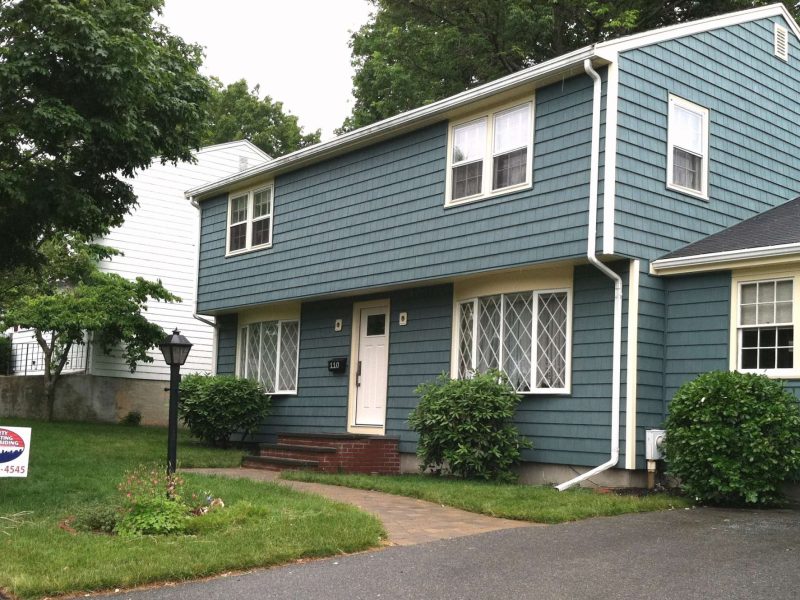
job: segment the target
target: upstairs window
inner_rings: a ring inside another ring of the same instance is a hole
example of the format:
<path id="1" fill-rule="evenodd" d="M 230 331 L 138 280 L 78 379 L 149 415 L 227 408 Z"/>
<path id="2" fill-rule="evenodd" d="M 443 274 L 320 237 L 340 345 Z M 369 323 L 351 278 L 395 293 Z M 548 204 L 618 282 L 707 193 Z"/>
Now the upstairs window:
<path id="1" fill-rule="evenodd" d="M 227 253 L 232 254 L 271 246 L 272 238 L 273 187 L 270 185 L 245 192 L 233 194 L 229 197 L 228 220 Z"/>
<path id="2" fill-rule="evenodd" d="M 457 372 L 460 378 L 470 377 L 473 373 L 496 369 L 504 371 L 514 389 L 521 393 L 563 393 L 569 390 L 569 354 L 570 340 L 568 291 L 559 291 L 510 293 L 482 297 L 460 302 L 458 308 Z"/>
<path id="3" fill-rule="evenodd" d="M 738 368 L 747 371 L 769 371 L 777 369 L 794 369 L 793 283 L 792 279 L 780 279 L 741 283 L 739 289 L 738 347 Z"/>
<path id="4" fill-rule="evenodd" d="M 240 329 L 239 348 L 239 356 L 237 376 L 258 381 L 269 394 L 295 394 L 297 390 L 298 358 L 299 348 L 299 321 L 267 321 L 256 323 L 252 323 Z"/>
<path id="5" fill-rule="evenodd" d="M 448 151 L 447 195 L 446 205 L 454 205 L 513 190 L 530 185 L 532 162 L 533 124 L 533 102 L 527 102 L 507 109 L 497 110 L 451 126 Z"/>
<path id="6" fill-rule="evenodd" d="M 708 195 L 708 110 L 670 94 L 669 101 L 667 187 L 706 199 Z"/>

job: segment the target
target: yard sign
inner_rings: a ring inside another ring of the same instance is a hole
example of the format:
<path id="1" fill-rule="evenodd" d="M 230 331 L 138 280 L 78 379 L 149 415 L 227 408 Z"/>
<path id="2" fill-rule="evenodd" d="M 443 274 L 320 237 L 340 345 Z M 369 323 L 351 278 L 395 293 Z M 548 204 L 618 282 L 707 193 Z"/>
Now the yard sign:
<path id="1" fill-rule="evenodd" d="M 0 477 L 27 477 L 30 442 L 31 428 L 23 427 L 10 427 L 0 426 Z"/>

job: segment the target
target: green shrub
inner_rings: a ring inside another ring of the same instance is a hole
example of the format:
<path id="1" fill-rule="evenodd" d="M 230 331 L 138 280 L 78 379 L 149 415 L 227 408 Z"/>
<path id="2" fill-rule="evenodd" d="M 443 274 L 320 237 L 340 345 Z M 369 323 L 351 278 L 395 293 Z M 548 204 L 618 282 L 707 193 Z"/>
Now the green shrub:
<path id="1" fill-rule="evenodd" d="M 0 375 L 12 375 L 12 342 L 11 338 L 0 334 Z"/>
<path id="2" fill-rule="evenodd" d="M 668 472 L 678 478 L 684 491 L 701 501 L 716 504 L 772 504 L 781 498 L 780 485 L 800 467 L 800 410 L 796 397 L 784 388 L 782 383 L 760 375 L 731 372 L 711 372 L 702 375 L 681 387 L 673 398 L 666 423 L 667 435 L 665 447 Z"/>
<path id="3" fill-rule="evenodd" d="M 116 526 L 122 515 L 120 507 L 106 505 L 91 505 L 82 508 L 77 511 L 73 524 L 74 528 L 79 531 L 90 532 L 98 532 L 110 534 L 114 532 Z"/>
<path id="4" fill-rule="evenodd" d="M 180 386 L 181 401 L 179 407 L 180 418 L 188 427 L 192 435 L 215 446 L 227 447 L 232 434 L 238 431 L 244 435 L 248 434 L 260 424 L 267 415 L 270 407 L 270 398 L 259 383 L 230 376 L 188 375 L 182 379 Z"/>
<path id="5" fill-rule="evenodd" d="M 137 411 L 130 411 L 120 420 L 120 424 L 126 426 L 140 426 L 142 418 L 141 412 Z"/>
<path id="6" fill-rule="evenodd" d="M 116 533 L 122 536 L 153 535 L 165 535 L 182 533 L 186 530 L 188 517 L 187 505 L 165 496 L 146 499 L 133 505 L 116 525 Z"/>
<path id="7" fill-rule="evenodd" d="M 162 535 L 182 533 L 186 530 L 189 508 L 182 499 L 184 480 L 178 475 L 168 475 L 163 467 L 159 465 L 148 466 L 141 465 L 131 471 L 126 472 L 121 483 L 117 486 L 123 500 L 122 515 L 116 523 L 115 532 L 124 536 L 147 535 Z"/>
<path id="8" fill-rule="evenodd" d="M 520 399 L 503 374 L 496 370 L 464 380 L 451 380 L 443 373 L 436 381 L 419 385 L 416 392 L 421 398 L 417 408 L 410 414 L 409 425 L 419 434 L 418 451 L 422 470 L 432 469 L 441 473 L 449 473 L 458 477 L 503 480 L 514 480 L 515 476 L 511 468 L 520 458 L 520 449 L 532 447 L 529 442 L 521 438 L 511 422 Z"/>

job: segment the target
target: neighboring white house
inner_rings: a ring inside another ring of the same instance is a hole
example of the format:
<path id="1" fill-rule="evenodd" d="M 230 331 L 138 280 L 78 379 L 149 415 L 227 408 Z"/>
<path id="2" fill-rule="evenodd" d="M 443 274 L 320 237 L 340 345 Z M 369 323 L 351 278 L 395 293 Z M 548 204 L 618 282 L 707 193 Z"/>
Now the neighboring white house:
<path id="1" fill-rule="evenodd" d="M 179 303 L 149 302 L 147 317 L 170 333 L 176 327 L 194 344 L 182 373 L 213 372 L 213 327 L 194 318 L 197 251 L 199 232 L 199 212 L 185 199 L 184 190 L 207 184 L 270 160 L 268 155 L 247 140 L 204 147 L 194 153 L 196 163 L 162 164 L 157 160 L 148 168 L 129 180 L 138 199 L 138 205 L 121 225 L 102 238 L 101 242 L 124 253 L 100 264 L 101 271 L 117 273 L 131 279 L 140 276 L 151 280 L 160 279 L 168 290 L 182 299 Z M 163 382 L 169 379 L 169 370 L 157 348 L 151 352 L 155 362 L 139 364 L 133 374 L 118 354 L 104 355 L 100 349 L 93 347 L 87 358 L 76 356 L 74 370 L 84 370 L 89 377 L 86 382 L 75 379 L 67 387 L 79 386 L 76 390 L 64 389 L 74 410 L 78 396 L 89 396 L 92 409 L 87 414 L 80 408 L 77 415 L 64 414 L 63 417 L 82 418 L 95 416 L 102 420 L 114 419 L 130 410 L 140 410 L 146 422 L 159 422 L 167 409 L 163 401 Z M 31 332 L 22 330 L 13 334 L 15 352 L 23 353 L 27 342 L 33 342 L 27 349 L 33 357 L 37 344 Z M 39 364 L 24 364 L 24 357 L 15 356 L 17 374 L 41 372 Z M 112 382 L 107 378 L 120 378 L 128 381 Z"/>

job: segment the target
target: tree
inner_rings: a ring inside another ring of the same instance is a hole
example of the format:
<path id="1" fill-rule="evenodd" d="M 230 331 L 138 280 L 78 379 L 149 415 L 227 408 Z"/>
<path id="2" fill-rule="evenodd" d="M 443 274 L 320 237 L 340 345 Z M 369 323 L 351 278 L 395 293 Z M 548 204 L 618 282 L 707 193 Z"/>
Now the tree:
<path id="1" fill-rule="evenodd" d="M 40 246 L 45 261 L 42 267 L 34 271 L 21 266 L 22 273 L 12 273 L 13 279 L 20 284 L 6 296 L 10 299 L 1 320 L 7 325 L 13 324 L 32 329 L 44 356 L 44 384 L 49 420 L 53 417 L 56 387 L 73 345 L 84 343 L 85 331 L 91 332 L 95 343 L 107 354 L 122 344 L 124 359 L 133 372 L 139 362 L 153 362 L 146 352 L 164 338 L 165 333 L 161 327 L 148 321 L 143 314 L 148 299 L 171 301 L 179 300 L 158 282 L 151 282 L 140 278 L 130 281 L 118 275 L 99 272 L 96 260 L 116 254 L 115 250 L 89 243 L 81 236 L 57 235 L 45 240 Z M 23 283 L 25 275 L 33 275 L 32 279 Z"/>
<path id="2" fill-rule="evenodd" d="M 769 3 L 771 0 L 715 0 L 699 2 L 695 0 L 623 0 L 612 2 L 596 0 L 371 0 L 376 8 L 372 20 L 351 36 L 355 104 L 351 116 L 346 119 L 340 132 L 351 130 L 460 92 L 581 47 L 619 36 Z M 784 2 L 796 15 L 799 9 L 794 2 Z"/>
<path id="3" fill-rule="evenodd" d="M 203 144 L 214 144 L 243 139 L 247 139 L 273 157 L 277 157 L 320 141 L 320 130 L 305 135 L 297 117 L 284 112 L 282 103 L 267 96 L 260 98 L 260 86 L 256 85 L 250 91 L 247 81 L 243 79 L 225 87 L 219 79 L 212 79 L 212 93 L 209 105 L 210 118 L 203 140 Z"/>
<path id="4" fill-rule="evenodd" d="M 191 159 L 191 148 L 199 147 L 209 91 L 208 80 L 197 72 L 202 60 L 201 48 L 172 35 L 154 20 L 164 0 L 109 0 L 81 1 L 45 0 L 0 0 L 0 268 L 41 261 L 37 246 L 55 231 L 72 231 L 87 236 L 99 236 L 120 223 L 137 200 L 125 178 L 148 166 L 155 155 L 165 162 Z"/>

